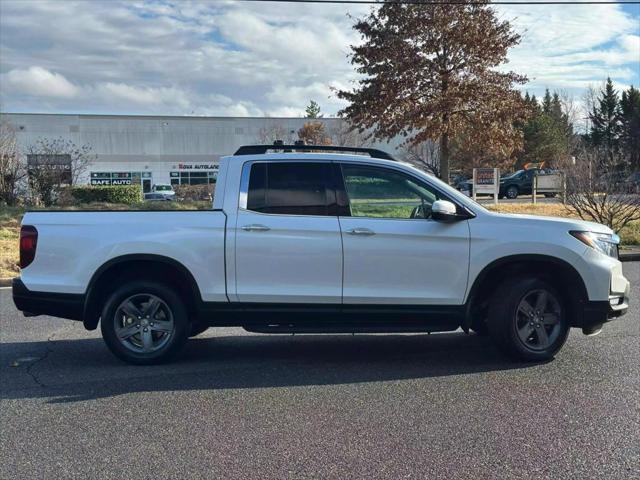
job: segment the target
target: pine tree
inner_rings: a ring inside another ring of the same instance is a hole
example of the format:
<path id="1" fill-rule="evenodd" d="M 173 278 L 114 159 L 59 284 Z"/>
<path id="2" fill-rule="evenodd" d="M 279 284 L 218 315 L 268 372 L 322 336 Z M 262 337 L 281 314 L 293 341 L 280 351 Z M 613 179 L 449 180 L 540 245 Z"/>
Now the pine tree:
<path id="1" fill-rule="evenodd" d="M 589 115 L 592 124 L 589 139 L 593 145 L 603 150 L 610 163 L 614 163 L 619 152 L 620 140 L 620 136 L 622 129 L 620 105 L 618 97 L 618 93 L 614 88 L 611 79 L 607 78 L 605 88 L 601 91 L 596 103 Z"/>
<path id="2" fill-rule="evenodd" d="M 529 103 L 532 113 L 529 119 L 523 126 L 524 146 L 519 157 L 522 164 L 532 162 L 543 162 L 547 165 L 556 165 L 570 155 L 570 145 L 573 134 L 573 129 L 566 114 L 564 113 L 560 97 L 557 92 L 552 93 L 546 88 L 542 103 L 540 106 L 534 96 L 530 97 Z"/>
<path id="3" fill-rule="evenodd" d="M 552 97 L 550 92 L 548 88 L 546 89 L 545 90 L 545 94 L 543 98 L 542 105 L 542 109 L 545 114 L 551 114 L 552 112 L 553 105 L 552 104 Z"/>
<path id="4" fill-rule="evenodd" d="M 313 100 L 311 100 L 309 105 L 306 107 L 305 112 L 305 116 L 306 118 L 315 119 L 323 117 L 320 113 L 321 109 L 318 103 Z"/>
<path id="5" fill-rule="evenodd" d="M 621 108 L 621 141 L 622 147 L 630 163 L 631 168 L 636 171 L 640 169 L 640 90 L 631 86 L 627 91 L 623 91 L 620 104 Z"/>

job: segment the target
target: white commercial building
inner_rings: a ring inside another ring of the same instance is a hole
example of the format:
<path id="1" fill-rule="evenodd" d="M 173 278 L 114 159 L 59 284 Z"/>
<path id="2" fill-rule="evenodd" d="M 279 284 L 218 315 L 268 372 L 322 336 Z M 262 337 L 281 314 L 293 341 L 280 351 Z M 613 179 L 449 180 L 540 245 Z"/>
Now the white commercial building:
<path id="1" fill-rule="evenodd" d="M 297 140 L 297 131 L 310 119 L 302 118 L 193 117 L 62 114 L 35 114 L 9 113 L 3 115 L 15 128 L 19 145 L 25 153 L 40 139 L 68 139 L 78 146 L 88 145 L 96 157 L 78 183 L 90 183 L 96 185 L 106 185 L 140 183 L 145 192 L 150 190 L 153 184 L 161 183 L 182 184 L 205 184 L 215 182 L 220 157 L 233 154 L 240 146 L 245 145 L 269 142 L 276 136 L 286 141 Z M 344 121 L 334 118 L 317 119 L 324 124 L 326 133 L 334 139 L 334 143 L 348 145 L 350 140 L 358 137 L 348 133 Z M 367 145 L 396 153 L 403 139 L 396 139 L 388 143 Z M 36 164 L 40 161 L 36 155 L 29 155 L 27 161 L 31 164 Z M 59 160 L 62 168 L 69 159 L 61 155 Z"/>

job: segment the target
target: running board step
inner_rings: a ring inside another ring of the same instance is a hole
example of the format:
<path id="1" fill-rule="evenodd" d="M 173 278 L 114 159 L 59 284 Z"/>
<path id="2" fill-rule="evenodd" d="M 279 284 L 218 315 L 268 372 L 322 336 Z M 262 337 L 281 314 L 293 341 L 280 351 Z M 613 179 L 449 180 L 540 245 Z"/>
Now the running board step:
<path id="1" fill-rule="evenodd" d="M 344 325 L 308 326 L 281 324 L 273 325 L 251 325 L 243 326 L 244 330 L 254 333 L 281 334 L 289 333 L 308 334 L 337 334 L 342 333 L 346 334 L 353 333 L 426 333 L 448 331 L 455 331 L 458 327 L 450 324 L 444 325 L 376 325 L 372 326 L 354 325 Z"/>

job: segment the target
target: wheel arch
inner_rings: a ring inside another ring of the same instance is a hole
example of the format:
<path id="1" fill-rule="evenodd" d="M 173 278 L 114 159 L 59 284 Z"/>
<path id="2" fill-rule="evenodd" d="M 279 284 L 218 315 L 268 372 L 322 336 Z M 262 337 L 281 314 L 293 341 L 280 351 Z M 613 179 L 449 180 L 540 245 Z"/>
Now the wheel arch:
<path id="1" fill-rule="evenodd" d="M 476 277 L 469 291 L 466 301 L 466 313 L 463 327 L 466 331 L 470 327 L 473 316 L 478 314 L 507 276 L 514 275 L 531 274 L 542 278 L 550 283 L 562 294 L 569 309 L 570 320 L 571 326 L 576 326 L 580 323 L 578 316 L 582 310 L 584 303 L 588 301 L 588 293 L 584 280 L 578 271 L 568 262 L 560 258 L 541 254 L 517 254 L 495 260 L 484 267 Z"/>
<path id="2" fill-rule="evenodd" d="M 189 270 L 180 262 L 172 258 L 154 254 L 128 254 L 110 259 L 99 267 L 94 273 L 86 290 L 83 317 L 83 323 L 86 329 L 91 330 L 96 329 L 99 321 L 101 306 L 106 296 L 110 291 L 110 285 L 129 279 L 145 278 L 160 281 L 176 289 L 184 299 L 190 315 L 197 313 L 197 306 L 203 301 L 197 282 Z"/>

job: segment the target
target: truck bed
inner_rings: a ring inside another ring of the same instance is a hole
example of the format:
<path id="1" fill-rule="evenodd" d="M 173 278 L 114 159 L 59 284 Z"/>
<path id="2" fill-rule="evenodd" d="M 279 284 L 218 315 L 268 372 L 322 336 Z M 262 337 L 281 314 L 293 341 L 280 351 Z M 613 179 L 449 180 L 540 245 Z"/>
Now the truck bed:
<path id="1" fill-rule="evenodd" d="M 125 256 L 138 256 L 153 255 L 175 260 L 189 269 L 200 288 L 203 301 L 226 301 L 224 252 L 226 216 L 221 210 L 197 211 L 46 211 L 26 212 L 22 224 L 36 227 L 38 234 L 37 254 L 32 264 L 21 272 L 22 281 L 30 291 L 75 294 L 85 293 L 92 276 L 106 263 Z"/>

